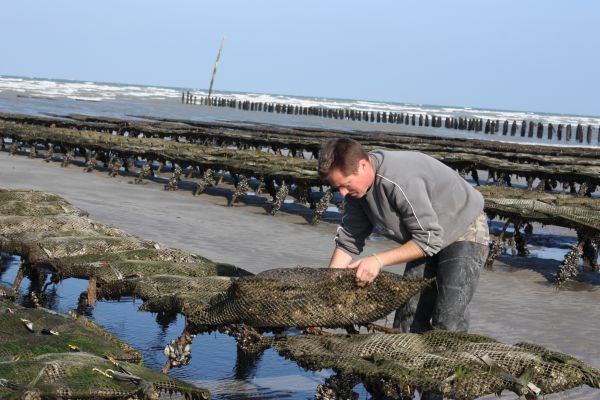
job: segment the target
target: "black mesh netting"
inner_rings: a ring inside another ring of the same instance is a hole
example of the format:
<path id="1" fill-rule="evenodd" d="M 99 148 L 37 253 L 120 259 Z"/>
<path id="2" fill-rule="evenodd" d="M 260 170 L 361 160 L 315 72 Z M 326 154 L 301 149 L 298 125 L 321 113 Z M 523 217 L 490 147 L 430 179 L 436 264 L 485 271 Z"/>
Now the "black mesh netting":
<path id="1" fill-rule="evenodd" d="M 275 269 L 263 272 L 255 276 L 236 279 L 226 293 L 212 301 L 202 323 L 202 318 L 198 318 L 200 325 L 216 326 L 230 324 L 245 324 L 254 327 L 340 327 L 355 324 L 366 324 L 384 317 L 405 303 L 414 295 L 430 284 L 431 280 L 405 278 L 399 275 L 383 271 L 373 283 L 361 288 L 356 286 L 354 270 L 300 268 Z"/>
<path id="2" fill-rule="evenodd" d="M 520 395 L 532 395 L 539 389 L 541 394 L 555 393 L 582 385 L 600 388 L 600 371 L 572 357 L 547 350 L 540 346 L 521 343 L 514 345 L 503 344 L 483 336 L 458 332 L 440 331 L 431 331 L 424 334 L 411 334 L 407 333 L 318 336 L 290 336 L 283 338 L 265 338 L 280 354 L 297 362 L 307 369 L 316 370 L 330 368 L 343 375 L 356 377 L 374 392 L 381 392 L 383 386 L 389 392 L 410 395 L 413 389 L 441 394 L 453 399 L 471 399 L 508 389 Z"/>

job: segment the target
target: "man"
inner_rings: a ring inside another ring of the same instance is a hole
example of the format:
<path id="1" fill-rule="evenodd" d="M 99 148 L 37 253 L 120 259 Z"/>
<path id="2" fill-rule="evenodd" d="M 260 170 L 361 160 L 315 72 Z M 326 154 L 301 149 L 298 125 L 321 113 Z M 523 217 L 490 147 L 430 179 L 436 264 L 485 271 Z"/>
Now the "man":
<path id="1" fill-rule="evenodd" d="M 482 195 L 451 169 L 433 158 L 419 152 L 375 150 L 367 154 L 357 141 L 343 138 L 328 141 L 321 149 L 318 168 L 321 178 L 326 180 L 345 197 L 344 213 L 335 240 L 336 246 L 328 267 L 356 269 L 357 286 L 363 286 L 372 282 L 384 267 L 407 262 L 404 276 L 423 277 L 436 277 L 436 285 L 415 296 L 409 303 L 395 313 L 394 327 L 407 332 L 422 332 L 432 329 L 467 331 L 469 324 L 468 305 L 476 288 L 481 268 L 487 256 L 489 233 L 483 207 L 484 201 Z M 374 230 L 399 243 L 397 247 L 353 261 L 353 255 L 361 254 L 366 239 Z"/>

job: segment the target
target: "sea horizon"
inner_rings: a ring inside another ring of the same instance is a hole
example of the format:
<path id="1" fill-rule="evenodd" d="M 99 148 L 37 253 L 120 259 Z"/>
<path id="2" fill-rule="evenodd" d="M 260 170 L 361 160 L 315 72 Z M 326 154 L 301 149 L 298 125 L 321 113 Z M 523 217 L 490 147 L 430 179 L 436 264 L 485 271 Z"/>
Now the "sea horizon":
<path id="1" fill-rule="evenodd" d="M 568 117 L 600 119 L 600 115 L 545 111 L 487 107 L 470 105 L 441 104 L 379 100 L 322 96 L 301 95 L 281 93 L 271 93 L 255 91 L 213 90 L 211 95 L 216 96 L 246 95 L 257 96 L 268 96 L 273 98 L 306 99 L 330 101 L 344 103 L 354 102 L 379 104 L 386 105 L 407 106 L 429 108 L 442 108 L 472 111 L 488 111 L 506 113 L 521 113 L 533 115 L 560 116 Z M 30 76 L 22 76 L 6 74 L 0 74 L 0 91 L 5 89 L 2 83 L 4 78 L 37 81 L 41 81 L 82 84 L 91 84 L 103 86 L 135 87 L 146 88 L 156 88 L 173 90 L 180 94 L 188 91 L 203 95 L 208 95 L 208 88 L 190 88 L 175 86 L 169 86 L 152 84 L 86 80 Z"/>
<path id="2" fill-rule="evenodd" d="M 200 99 L 208 95 L 208 90 L 150 85 L 0 75 L 0 112 L 55 117 L 72 114 L 127 119 L 133 118 L 170 119 L 267 125 L 355 132 L 429 136 L 496 141 L 525 144 L 585 147 L 600 147 L 600 116 L 591 116 L 525 111 L 496 110 L 483 108 L 345 99 L 217 90 L 212 92 L 212 97 L 258 104 L 276 104 L 332 110 L 352 110 L 374 114 L 421 116 L 468 120 L 497 121 L 499 125 L 507 121 L 520 127 L 525 120 L 528 124 L 543 125 L 541 136 L 529 134 L 508 135 L 504 132 L 489 135 L 479 131 L 441 127 L 432 127 L 427 124 L 377 123 L 350 119 L 326 118 L 314 115 L 302 115 L 242 110 L 238 108 L 200 105 Z M 560 126 L 591 126 L 591 134 L 586 142 L 563 134 L 560 138 L 555 129 Z M 196 100 L 188 103 L 187 92 Z M 550 123 L 555 133 L 550 132 Z"/>

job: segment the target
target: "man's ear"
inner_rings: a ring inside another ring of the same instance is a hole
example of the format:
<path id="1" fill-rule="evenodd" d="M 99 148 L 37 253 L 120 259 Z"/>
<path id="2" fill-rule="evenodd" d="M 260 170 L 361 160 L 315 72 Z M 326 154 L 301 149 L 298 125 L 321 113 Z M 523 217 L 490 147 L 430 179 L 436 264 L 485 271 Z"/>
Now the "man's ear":
<path id="1" fill-rule="evenodd" d="M 360 159 L 362 160 L 359 160 L 359 170 L 362 172 L 366 171 L 368 163 L 368 161 L 364 159 Z"/>

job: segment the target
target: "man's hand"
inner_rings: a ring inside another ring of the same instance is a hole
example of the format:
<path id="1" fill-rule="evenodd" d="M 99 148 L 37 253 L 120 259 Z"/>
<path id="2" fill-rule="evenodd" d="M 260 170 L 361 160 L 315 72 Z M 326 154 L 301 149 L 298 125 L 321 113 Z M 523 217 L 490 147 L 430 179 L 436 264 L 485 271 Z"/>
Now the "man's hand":
<path id="1" fill-rule="evenodd" d="M 362 287 L 374 281 L 380 272 L 381 271 L 381 267 L 379 262 L 374 256 L 370 256 L 359 260 L 350 264 L 348 268 L 356 269 L 356 280 L 357 286 Z"/>

